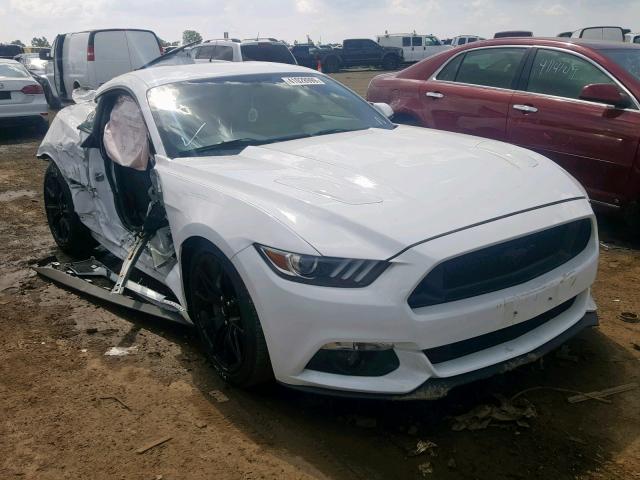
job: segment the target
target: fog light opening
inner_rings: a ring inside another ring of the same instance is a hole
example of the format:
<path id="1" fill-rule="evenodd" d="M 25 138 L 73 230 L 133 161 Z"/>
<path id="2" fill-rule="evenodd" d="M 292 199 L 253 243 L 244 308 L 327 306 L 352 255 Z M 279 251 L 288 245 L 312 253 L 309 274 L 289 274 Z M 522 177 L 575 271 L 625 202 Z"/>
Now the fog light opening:
<path id="1" fill-rule="evenodd" d="M 337 342 L 333 342 L 323 346 L 307 364 L 306 369 L 329 373 L 353 376 L 367 376 L 372 377 L 386 375 L 399 367 L 399 360 L 393 349 L 394 345 L 390 343 Z"/>

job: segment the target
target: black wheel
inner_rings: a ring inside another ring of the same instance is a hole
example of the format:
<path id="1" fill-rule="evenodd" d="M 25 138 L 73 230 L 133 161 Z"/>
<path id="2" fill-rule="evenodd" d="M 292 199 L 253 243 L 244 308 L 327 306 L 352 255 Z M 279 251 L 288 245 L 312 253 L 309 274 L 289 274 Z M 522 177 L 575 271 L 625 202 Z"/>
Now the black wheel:
<path id="1" fill-rule="evenodd" d="M 65 252 L 74 256 L 86 255 L 96 244 L 87 227 L 82 224 L 74 209 L 70 190 L 55 162 L 50 161 L 44 177 L 44 203 L 49 227 L 56 243 Z"/>
<path id="2" fill-rule="evenodd" d="M 222 378 L 237 386 L 248 387 L 267 382 L 272 378 L 272 371 L 266 344 L 257 313 L 249 294 L 241 278 L 229 260 L 221 253 L 209 246 L 201 246 L 190 258 L 188 283 L 189 289 L 189 310 L 207 354 L 213 365 Z"/>
<path id="3" fill-rule="evenodd" d="M 338 58 L 334 56 L 329 56 L 331 57 L 326 58 L 324 62 L 323 63 L 324 73 L 335 73 L 339 71 L 339 62 Z"/>
<path id="4" fill-rule="evenodd" d="M 399 63 L 399 59 L 396 55 L 390 54 L 383 58 L 383 68 L 387 70 L 394 70 L 398 68 Z"/>

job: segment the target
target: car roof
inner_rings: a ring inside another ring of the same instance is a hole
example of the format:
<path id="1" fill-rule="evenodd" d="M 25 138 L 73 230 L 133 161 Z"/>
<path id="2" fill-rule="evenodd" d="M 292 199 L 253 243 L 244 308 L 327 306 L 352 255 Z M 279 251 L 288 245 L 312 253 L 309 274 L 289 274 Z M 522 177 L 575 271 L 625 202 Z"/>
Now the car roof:
<path id="1" fill-rule="evenodd" d="M 126 73 L 106 83 L 98 89 L 97 96 L 104 91 L 118 85 L 124 85 L 131 82 L 143 82 L 149 88 L 161 85 L 184 81 L 208 78 L 217 78 L 229 76 L 269 73 L 290 73 L 311 74 L 318 75 L 317 71 L 308 68 L 295 65 L 269 62 L 244 61 L 246 62 L 211 62 L 181 65 L 156 66 Z"/>
<path id="2" fill-rule="evenodd" d="M 563 37 L 504 37 L 506 38 L 490 39 L 472 43 L 470 48 L 477 48 L 483 46 L 518 45 L 537 45 L 544 46 L 571 47 L 578 49 L 581 47 L 598 50 L 608 49 L 629 48 L 640 48 L 640 44 L 634 44 L 626 42 L 599 40 L 584 39 Z"/>

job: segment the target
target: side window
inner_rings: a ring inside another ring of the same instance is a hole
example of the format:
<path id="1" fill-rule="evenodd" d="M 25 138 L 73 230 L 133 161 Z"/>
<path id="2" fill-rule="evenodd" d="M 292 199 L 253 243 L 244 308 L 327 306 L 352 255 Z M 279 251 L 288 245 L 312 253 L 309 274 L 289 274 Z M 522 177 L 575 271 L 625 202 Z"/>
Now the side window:
<path id="1" fill-rule="evenodd" d="M 437 80 L 450 81 L 454 81 L 458 71 L 460 65 L 465 55 L 458 55 L 446 65 L 437 76 Z"/>
<path id="2" fill-rule="evenodd" d="M 361 48 L 372 49 L 377 49 L 380 47 L 379 44 L 378 44 L 372 40 L 362 40 L 361 43 Z"/>
<path id="3" fill-rule="evenodd" d="M 411 46 L 411 37 L 402 37 L 402 45 L 403 47 L 407 47 Z"/>
<path id="4" fill-rule="evenodd" d="M 412 37 L 412 46 L 422 46 L 422 37 Z"/>
<path id="5" fill-rule="evenodd" d="M 425 37 L 424 42 L 425 46 L 435 46 L 439 45 L 439 42 L 433 37 Z"/>
<path id="6" fill-rule="evenodd" d="M 197 51 L 195 58 L 200 59 L 226 60 L 231 61 L 233 60 L 233 51 L 232 47 L 228 46 L 216 45 L 206 46 L 200 47 Z"/>
<path id="7" fill-rule="evenodd" d="M 510 89 L 519 72 L 519 68 L 526 51 L 524 48 L 493 48 L 470 51 L 466 53 L 454 81 L 470 84 Z"/>
<path id="8" fill-rule="evenodd" d="M 640 35 L 636 36 L 635 36 L 633 40 L 633 43 L 640 44 Z"/>
<path id="9" fill-rule="evenodd" d="M 198 59 L 208 59 L 212 52 L 212 47 L 208 46 L 204 46 L 206 47 L 200 47 L 195 49 L 195 58 Z"/>
<path id="10" fill-rule="evenodd" d="M 459 45 L 463 45 L 467 43 L 467 39 L 463 37 L 459 39 L 458 44 Z"/>
<path id="11" fill-rule="evenodd" d="M 614 81 L 591 63 L 570 53 L 540 49 L 536 54 L 528 82 L 527 91 L 569 98 L 577 99 L 583 87 L 590 84 L 599 83 L 615 83 Z"/>

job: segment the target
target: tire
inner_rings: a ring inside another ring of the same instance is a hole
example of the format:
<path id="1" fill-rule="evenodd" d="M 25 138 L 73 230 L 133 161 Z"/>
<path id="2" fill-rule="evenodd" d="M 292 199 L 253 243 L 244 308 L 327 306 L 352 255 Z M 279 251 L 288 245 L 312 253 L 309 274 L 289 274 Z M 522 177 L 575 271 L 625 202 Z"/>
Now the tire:
<path id="1" fill-rule="evenodd" d="M 91 236 L 89 229 L 81 222 L 74 209 L 71 193 L 68 185 L 54 161 L 50 161 L 44 177 L 44 186 L 43 190 L 45 210 L 50 230 L 57 245 L 66 253 L 78 257 L 87 255 L 96 244 L 95 240 Z"/>
<path id="2" fill-rule="evenodd" d="M 399 64 L 399 59 L 397 56 L 393 54 L 389 54 L 383 58 L 383 68 L 386 70 L 395 70 L 398 68 Z"/>
<path id="3" fill-rule="evenodd" d="M 262 328 L 255 308 L 249 293 L 235 268 L 223 254 L 209 244 L 200 244 L 188 258 L 188 302 L 190 316 L 194 323 L 208 358 L 219 375 L 226 381 L 234 385 L 246 388 L 269 382 L 274 377 Z"/>
<path id="4" fill-rule="evenodd" d="M 323 65 L 324 73 L 336 73 L 339 71 L 340 67 L 338 58 L 334 56 L 330 56 L 324 59 Z"/>

